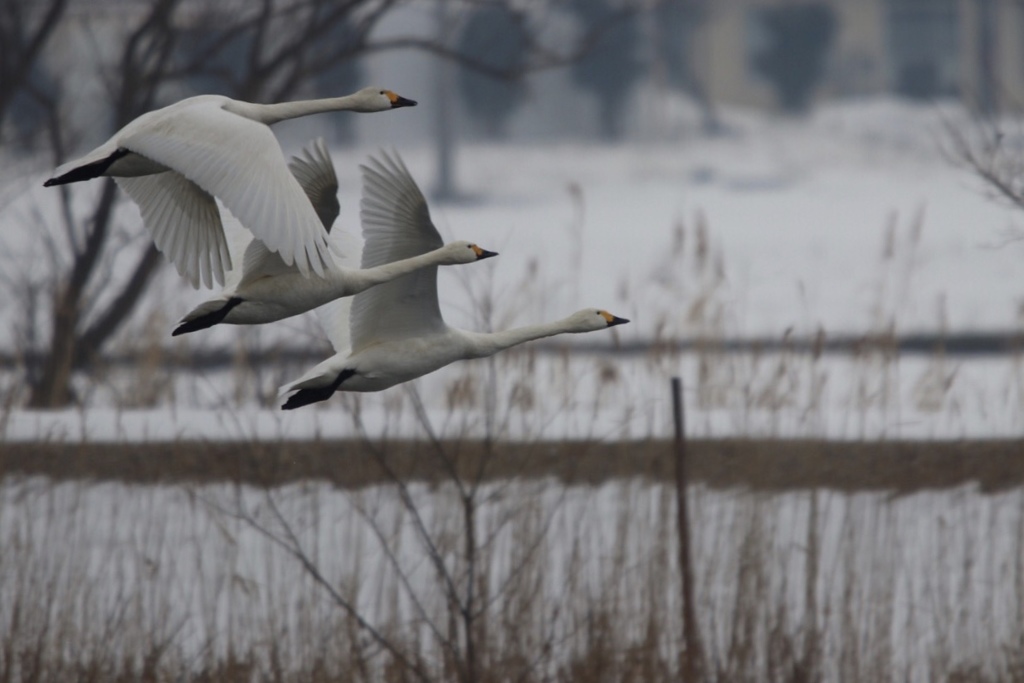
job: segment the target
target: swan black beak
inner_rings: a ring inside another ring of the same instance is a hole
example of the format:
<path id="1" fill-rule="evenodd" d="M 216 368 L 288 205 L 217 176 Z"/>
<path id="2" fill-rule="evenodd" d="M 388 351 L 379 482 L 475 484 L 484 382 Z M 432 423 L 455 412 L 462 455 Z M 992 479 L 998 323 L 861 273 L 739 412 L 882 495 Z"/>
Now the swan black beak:
<path id="1" fill-rule="evenodd" d="M 608 322 L 608 327 L 629 323 L 630 320 L 616 316 L 613 316 Z"/>
<path id="2" fill-rule="evenodd" d="M 486 250 L 476 245 L 472 247 L 476 254 L 477 260 L 481 260 L 497 256 L 499 253 L 487 250 Z"/>
<path id="3" fill-rule="evenodd" d="M 397 96 L 396 98 L 392 100 L 391 107 L 393 109 L 395 108 L 417 106 L 417 101 L 406 98 L 401 96 Z"/>

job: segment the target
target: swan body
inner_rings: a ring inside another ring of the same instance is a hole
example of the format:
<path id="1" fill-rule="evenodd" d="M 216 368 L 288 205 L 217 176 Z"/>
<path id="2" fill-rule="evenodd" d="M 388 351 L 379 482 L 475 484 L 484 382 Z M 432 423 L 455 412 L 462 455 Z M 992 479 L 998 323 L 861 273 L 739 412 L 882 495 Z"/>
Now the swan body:
<path id="1" fill-rule="evenodd" d="M 231 213 L 287 265 L 294 264 L 302 275 L 322 275 L 331 264 L 326 234 L 297 180 L 289 171 L 279 145 L 268 126 L 276 122 L 329 111 L 377 112 L 417 104 L 386 90 L 367 88 L 343 97 L 269 104 L 248 103 L 217 95 L 199 95 L 144 114 L 130 122 L 107 141 L 84 156 L 60 166 L 44 185 L 53 186 L 111 175 L 140 208 L 143 221 L 157 246 L 193 286 L 223 284 L 225 272 L 231 268 L 231 260 L 215 198 L 220 199 Z"/>
<path id="2" fill-rule="evenodd" d="M 336 391 L 375 392 L 423 376 L 457 361 L 486 357 L 526 342 L 565 333 L 582 333 L 606 329 L 629 321 L 599 309 L 583 309 L 561 320 L 491 333 L 478 333 L 447 327 L 438 333 L 400 339 L 387 339 L 355 351 L 338 353 L 319 364 L 299 379 L 283 387 L 282 393 L 293 392 L 282 407 L 287 410 L 327 399 Z"/>
<path id="3" fill-rule="evenodd" d="M 345 262 L 334 262 L 322 277 L 304 277 L 295 267 L 285 264 L 279 255 L 268 250 L 260 240 L 253 239 L 246 248 L 240 279 L 227 287 L 217 296 L 203 303 L 183 318 L 173 333 L 177 335 L 210 327 L 218 323 L 237 324 L 264 324 L 303 313 L 342 297 L 348 297 L 421 268 L 433 266 L 467 264 L 497 255 L 465 240 L 452 242 L 429 252 L 363 269 L 346 266 Z M 334 168 L 323 140 L 318 138 L 302 155 L 292 159 L 289 168 L 308 197 L 322 224 L 325 234 L 329 232 L 339 212 L 337 197 L 338 184 Z M 414 210 L 427 204 L 416 186 L 404 188 L 404 196 Z"/>
<path id="4" fill-rule="evenodd" d="M 429 266 L 325 307 L 325 326 L 337 353 L 319 364 L 297 380 L 282 387 L 281 395 L 290 394 L 282 407 L 287 410 L 328 399 L 336 391 L 377 392 L 435 371 L 458 360 L 486 357 L 522 343 L 559 334 L 596 331 L 629 322 L 600 309 L 583 309 L 561 320 L 491 333 L 479 333 L 448 327 L 440 314 L 436 283 L 436 267 Z M 434 249 L 442 242 L 431 221 L 425 204 L 407 202 L 409 189 L 416 185 L 399 159 L 385 155 L 363 166 L 362 222 L 365 241 L 362 265 L 367 268 Z"/>

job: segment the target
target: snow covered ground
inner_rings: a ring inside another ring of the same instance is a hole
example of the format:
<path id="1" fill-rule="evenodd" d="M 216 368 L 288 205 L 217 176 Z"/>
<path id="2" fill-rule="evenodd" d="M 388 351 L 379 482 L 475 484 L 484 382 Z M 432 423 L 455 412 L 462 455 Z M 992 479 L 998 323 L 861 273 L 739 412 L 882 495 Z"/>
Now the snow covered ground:
<path id="1" fill-rule="evenodd" d="M 928 331 L 1021 330 L 1024 302 L 1018 277 L 1022 245 L 1007 238 L 1024 230 L 1024 215 L 990 199 L 975 178 L 945 157 L 940 110 L 881 100 L 832 105 L 799 122 L 743 113 L 727 114 L 728 135 L 708 139 L 688 132 L 608 146 L 575 143 L 465 144 L 457 154 L 457 180 L 466 201 L 433 205 L 433 218 L 446 236 L 473 240 L 502 254 L 498 259 L 441 273 L 442 308 L 449 323 L 481 330 L 537 322 L 594 305 L 633 320 L 609 333 L 592 333 L 587 342 L 669 339 Z M 416 384 L 434 422 L 450 422 L 452 387 L 471 380 L 479 390 L 486 368 L 494 367 L 497 397 L 531 410 L 502 434 L 513 437 L 601 435 L 606 438 L 637 438 L 668 432 L 667 377 L 684 377 L 691 428 L 699 435 L 770 434 L 842 438 L 887 437 L 955 438 L 1021 434 L 1024 421 L 1022 357 L 971 358 L 870 356 L 809 358 L 793 354 L 730 355 L 691 353 L 641 356 L 522 356 L 485 364 L 454 366 Z M 300 366 L 241 380 L 234 371 L 195 376 L 130 372 L 80 386 L 86 409 L 42 414 L 13 411 L 4 420 L 8 439 L 284 438 L 347 433 L 339 398 L 289 415 L 260 408 L 256 398 L 303 371 Z M 326 348 L 311 319 L 288 320 L 258 331 L 219 328 L 173 344 L 159 334 L 205 296 L 190 290 L 167 267 L 118 343 L 136 347 L 149 337 L 182 355 L 201 348 L 263 348 L 296 343 Z M 45 254 L 32 215 L 54 208 L 35 178 L 7 187 L 3 239 L 6 272 L 20 272 Z M 358 232 L 359 162 L 375 149 L 334 150 L 342 186 L 340 228 Z M 387 407 L 403 401 L 404 388 L 360 398 L 363 419 L 374 426 L 416 433 Z M 424 189 L 433 187 L 433 155 L 428 147 L 400 150 Z M 19 304 L 9 298 L 0 310 L 0 342 L 13 345 Z M 315 130 L 293 126 L 281 133 L 288 151 L 295 151 Z M 468 402 L 462 422 L 486 423 L 480 403 Z M 131 204 L 121 208 L 127 235 L 138 229 Z M 136 398 L 143 383 L 155 396 L 141 413 Z M 21 375 L 6 371 L 1 390 L 17 391 Z M 508 398 L 516 385 L 532 399 Z M 115 274 L 131 260 L 126 257 L 110 266 Z"/>

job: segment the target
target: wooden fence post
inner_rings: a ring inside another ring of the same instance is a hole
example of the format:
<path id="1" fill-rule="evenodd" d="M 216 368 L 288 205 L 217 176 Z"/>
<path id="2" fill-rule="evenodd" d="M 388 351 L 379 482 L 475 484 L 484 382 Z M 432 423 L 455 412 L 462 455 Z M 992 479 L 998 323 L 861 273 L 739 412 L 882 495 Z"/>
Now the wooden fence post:
<path id="1" fill-rule="evenodd" d="M 690 540 L 688 516 L 685 426 L 682 396 L 682 383 L 680 377 L 672 377 L 671 384 L 675 433 L 674 445 L 677 503 L 677 522 L 679 565 L 681 578 L 683 641 L 684 647 L 680 657 L 680 675 L 683 683 L 696 683 L 701 673 L 702 656 L 694 606 L 693 575 L 690 548 Z"/>

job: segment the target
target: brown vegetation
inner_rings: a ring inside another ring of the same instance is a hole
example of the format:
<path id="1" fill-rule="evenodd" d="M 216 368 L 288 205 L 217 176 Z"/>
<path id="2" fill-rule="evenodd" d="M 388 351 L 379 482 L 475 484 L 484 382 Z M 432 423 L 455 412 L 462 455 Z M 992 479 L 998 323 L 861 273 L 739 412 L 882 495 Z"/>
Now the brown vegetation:
<path id="1" fill-rule="evenodd" d="M 983 491 L 1009 490 L 1024 485 L 1024 440 L 939 442 L 919 441 L 840 442 L 811 440 L 761 440 L 725 439 L 689 441 L 689 475 L 691 483 L 717 488 L 738 487 L 752 490 L 779 491 L 821 488 L 842 491 L 884 490 L 903 493 L 975 483 Z M 12 443 L 0 446 L 0 476 L 41 475 L 57 479 L 115 480 L 130 483 L 201 483 L 238 482 L 271 487 L 302 480 L 325 480 L 348 490 L 388 482 L 388 477 L 373 456 L 376 447 L 363 441 L 173 443 L 108 443 L 57 444 L 44 442 Z M 598 484 L 625 477 L 643 477 L 666 483 L 673 479 L 672 442 L 651 440 L 613 443 L 564 442 L 542 443 L 501 443 L 490 446 L 474 441 L 444 443 L 465 478 L 482 471 L 485 480 L 493 481 L 516 477 L 555 477 L 567 484 Z M 402 480 L 438 483 L 449 479 L 432 458 L 422 455 L 428 447 L 418 440 L 387 443 L 389 465 Z"/>

